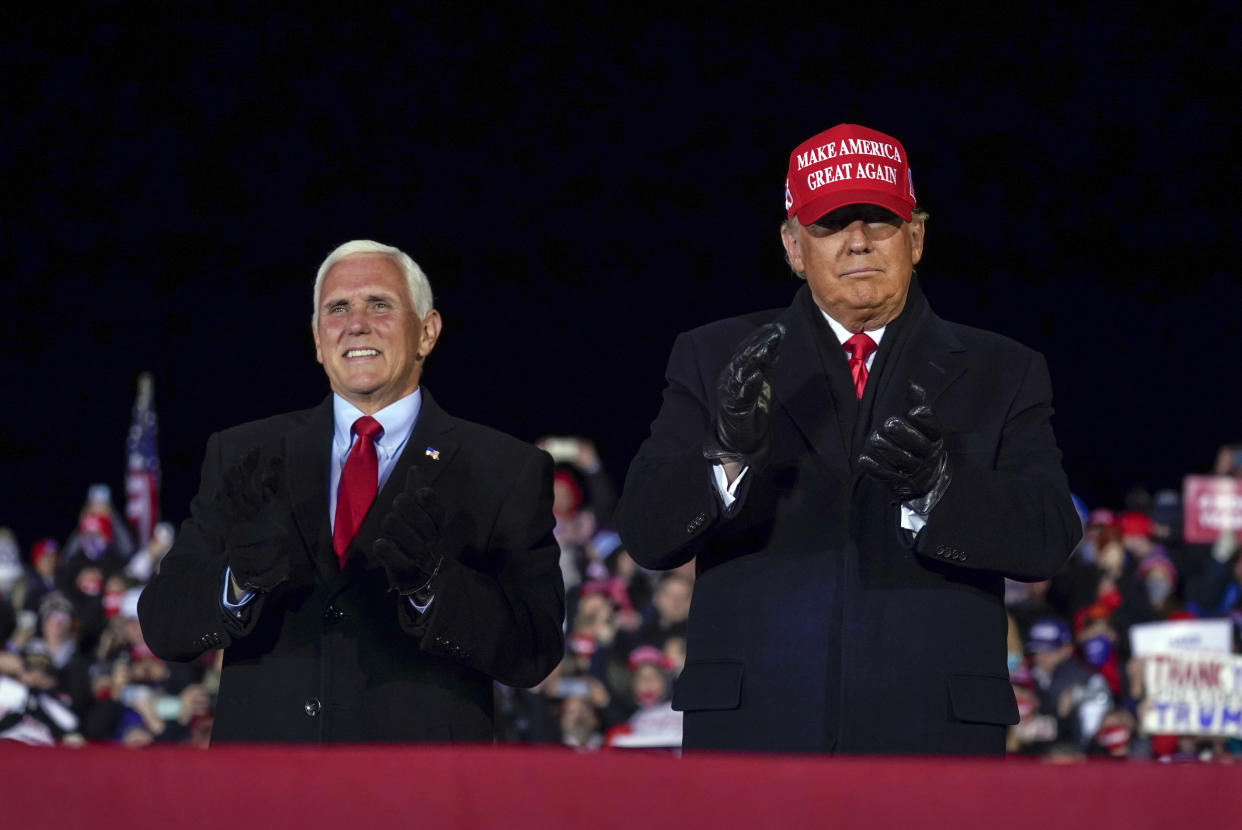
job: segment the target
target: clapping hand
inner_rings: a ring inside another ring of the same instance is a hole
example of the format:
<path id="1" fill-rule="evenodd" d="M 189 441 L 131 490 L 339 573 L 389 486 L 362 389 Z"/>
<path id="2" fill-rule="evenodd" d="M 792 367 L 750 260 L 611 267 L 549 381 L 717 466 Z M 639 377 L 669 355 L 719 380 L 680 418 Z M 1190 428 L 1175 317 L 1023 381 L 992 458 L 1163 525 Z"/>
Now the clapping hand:
<path id="1" fill-rule="evenodd" d="M 283 474 L 283 459 L 278 456 L 269 457 L 261 467 L 258 447 L 253 447 L 242 454 L 237 463 L 224 472 L 222 488 L 217 498 L 217 508 L 229 523 L 225 544 L 229 567 L 236 584 L 246 591 L 267 592 L 289 579 L 290 568 L 288 559 L 279 542 L 288 532 L 278 519 L 279 496 Z"/>
<path id="2" fill-rule="evenodd" d="M 412 596 L 416 604 L 425 605 L 434 595 L 434 579 L 439 572 L 443 557 L 437 550 L 440 534 L 444 521 L 444 513 L 434 490 L 426 485 L 418 466 L 411 466 L 403 491 L 394 499 L 392 507 L 381 522 L 382 535 L 374 542 L 373 553 L 385 569 L 390 589 L 402 595 Z"/>
<path id="3" fill-rule="evenodd" d="M 773 322 L 763 325 L 741 342 L 719 376 L 717 384 L 718 402 L 713 431 L 705 441 L 703 452 L 705 458 L 718 461 L 737 461 L 759 450 L 766 442 L 771 390 L 769 376 L 777 361 L 786 330 L 782 324 Z"/>
<path id="4" fill-rule="evenodd" d="M 908 390 L 909 409 L 904 416 L 891 416 L 869 436 L 857 462 L 863 472 L 884 484 L 902 502 L 923 515 L 927 515 L 947 489 L 951 476 L 951 469 L 944 445 L 942 425 L 927 401 L 925 391 L 918 383 L 910 382 Z"/>

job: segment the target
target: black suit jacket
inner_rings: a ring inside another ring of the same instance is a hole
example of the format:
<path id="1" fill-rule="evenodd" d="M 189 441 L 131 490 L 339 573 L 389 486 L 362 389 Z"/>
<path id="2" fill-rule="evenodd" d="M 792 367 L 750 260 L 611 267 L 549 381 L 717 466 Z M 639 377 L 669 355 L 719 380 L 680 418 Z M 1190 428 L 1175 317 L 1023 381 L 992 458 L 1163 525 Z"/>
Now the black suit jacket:
<path id="1" fill-rule="evenodd" d="M 915 282 L 906 308 L 881 341 L 862 402 L 856 401 L 845 355 L 804 287 L 790 308 L 719 321 L 679 336 L 669 360 L 663 406 L 630 469 L 617 515 L 620 532 L 635 560 L 650 568 L 672 568 L 695 557 L 698 574 L 688 626 L 687 663 L 676 690 L 674 707 L 685 711 L 684 741 L 687 748 L 904 753 L 1002 753 L 1005 726 L 1018 720 L 1006 669 L 1006 626 L 1002 576 L 1035 581 L 1049 576 L 1064 562 L 1080 535 L 1051 427 L 1051 388 L 1043 357 L 1002 336 L 943 321 L 928 308 Z M 716 378 L 740 340 L 771 319 L 783 321 L 789 332 L 771 382 L 774 397 L 767 454 L 746 473 L 737 502 L 726 512 L 699 451 L 716 407 Z M 953 475 L 951 485 L 917 538 L 900 529 L 899 506 L 886 488 L 856 471 L 855 460 L 866 434 L 887 416 L 906 412 L 908 381 L 919 381 L 945 428 Z"/>
<path id="2" fill-rule="evenodd" d="M 175 544 L 139 601 L 142 632 L 153 652 L 166 660 L 189 660 L 208 649 L 224 648 L 224 668 L 216 707 L 213 740 L 294 742 L 491 741 L 493 728 L 492 680 L 521 687 L 537 684 L 562 659 L 564 592 L 553 535 L 551 459 L 547 454 L 492 429 L 448 416 L 423 386 L 421 411 L 410 439 L 351 544 L 346 565 L 341 569 L 332 548 L 328 501 L 329 458 L 333 416 L 331 395 L 317 408 L 272 417 L 214 434 L 208 441 L 200 489 Z M 215 506 L 223 474 L 248 448 L 258 446 L 264 457 L 278 455 L 285 459 L 281 496 L 285 536 L 281 545 L 292 566 L 291 580 L 253 602 L 242 622 L 221 609 L 227 525 Z M 431 608 L 422 616 L 388 588 L 384 570 L 369 552 L 410 466 L 418 465 L 447 514 L 439 548 L 445 557 Z"/>

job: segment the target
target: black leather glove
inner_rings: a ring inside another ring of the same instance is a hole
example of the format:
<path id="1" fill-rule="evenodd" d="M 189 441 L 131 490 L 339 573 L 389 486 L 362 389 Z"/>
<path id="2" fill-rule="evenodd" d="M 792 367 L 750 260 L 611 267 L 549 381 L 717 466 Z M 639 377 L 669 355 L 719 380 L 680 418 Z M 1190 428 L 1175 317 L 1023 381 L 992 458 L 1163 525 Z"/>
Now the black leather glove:
<path id="1" fill-rule="evenodd" d="M 907 392 L 910 407 L 905 416 L 891 416 L 869 436 L 857 461 L 859 468 L 868 475 L 886 485 L 900 501 L 926 516 L 939 500 L 949 485 L 952 473 L 944 445 L 941 425 L 933 410 L 926 402 L 925 389 L 911 381 Z"/>
<path id="2" fill-rule="evenodd" d="M 786 330 L 782 324 L 773 322 L 763 325 L 741 342 L 719 376 L 717 383 L 717 408 L 712 431 L 704 441 L 703 456 L 710 460 L 738 460 L 761 449 L 766 441 L 771 390 L 768 377 L 777 360 Z"/>
<path id="3" fill-rule="evenodd" d="M 216 505 L 229 524 L 225 542 L 225 548 L 232 577 L 244 590 L 266 592 L 289 579 L 290 565 L 279 541 L 287 534 L 286 528 L 277 520 L 284 459 L 278 456 L 269 457 L 261 466 L 258 447 L 252 447 L 242 454 L 237 463 L 225 472 Z"/>
<path id="4" fill-rule="evenodd" d="M 392 507 L 381 522 L 382 536 L 374 541 L 373 554 L 385 569 L 390 589 L 404 596 L 413 596 L 415 602 L 423 606 L 434 597 L 434 582 L 444 557 L 436 550 L 444 520 L 444 513 L 434 490 L 426 485 L 418 467 L 410 467 L 404 489 L 394 500 Z"/>

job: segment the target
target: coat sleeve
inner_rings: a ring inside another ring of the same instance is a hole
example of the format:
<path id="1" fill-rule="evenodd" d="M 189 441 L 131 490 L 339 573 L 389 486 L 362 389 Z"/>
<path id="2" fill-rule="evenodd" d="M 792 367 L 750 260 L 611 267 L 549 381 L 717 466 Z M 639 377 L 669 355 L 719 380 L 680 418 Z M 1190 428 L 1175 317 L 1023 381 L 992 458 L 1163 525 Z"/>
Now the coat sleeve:
<path id="1" fill-rule="evenodd" d="M 951 484 L 915 541 L 915 549 L 920 555 L 963 568 L 998 572 L 1010 578 L 1026 581 L 1048 579 L 1062 566 L 1081 537 L 1082 526 L 1072 503 L 1050 421 L 1053 412 L 1051 383 L 1043 356 L 1031 351 L 1026 367 L 1016 367 L 1023 373 L 1010 402 L 996 453 L 990 466 L 976 456 L 951 458 L 953 469 Z"/>
<path id="2" fill-rule="evenodd" d="M 559 564 L 559 548 L 553 534 L 552 459 L 546 453 L 531 451 L 511 476 L 484 551 L 487 568 L 477 568 L 446 550 L 431 609 L 421 616 L 402 600 L 398 612 L 401 625 L 410 634 L 419 638 L 422 650 L 466 664 L 504 684 L 519 687 L 531 687 L 543 680 L 562 659 L 564 651 L 563 624 L 565 609 L 564 587 Z"/>
<path id="3" fill-rule="evenodd" d="M 173 546 L 161 563 L 159 572 L 144 589 L 139 600 L 139 619 L 145 641 L 155 655 L 165 660 L 188 661 L 211 649 L 223 649 L 252 630 L 261 612 L 264 598 L 260 593 L 247 607 L 241 619 L 226 612 L 221 603 L 227 559 L 223 545 L 227 527 L 215 506 L 222 479 L 222 451 L 218 432 L 208 440 L 198 493 L 191 502 L 191 517 L 184 522 Z"/>
<path id="4" fill-rule="evenodd" d="M 710 367 L 703 367 L 694 341 L 687 333 L 677 337 L 668 362 L 662 406 L 647 437 L 629 468 L 616 514 L 616 525 L 629 553 L 642 567 L 670 570 L 696 557 L 710 537 L 712 528 L 725 516 L 712 476 L 711 464 L 702 457 L 703 438 L 709 428 L 715 403 L 709 395 L 705 374 L 711 375 Z M 745 496 L 746 483 L 744 479 L 731 512 L 739 509 Z"/>

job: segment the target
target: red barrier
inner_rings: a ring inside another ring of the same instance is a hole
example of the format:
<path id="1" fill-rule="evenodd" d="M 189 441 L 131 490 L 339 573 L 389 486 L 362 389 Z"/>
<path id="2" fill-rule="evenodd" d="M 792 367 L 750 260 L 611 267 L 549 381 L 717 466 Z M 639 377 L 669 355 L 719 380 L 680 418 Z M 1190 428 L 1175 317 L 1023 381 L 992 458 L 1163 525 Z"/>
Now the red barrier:
<path id="1" fill-rule="evenodd" d="M 625 828 L 629 830 L 716 828 L 975 828 L 1188 828 L 1230 826 L 1235 819 L 1229 802 L 1242 785 L 1242 765 L 1095 762 L 1060 766 L 1029 761 L 858 759 L 808 757 L 696 756 L 682 758 L 621 752 L 584 755 L 553 748 L 507 747 L 398 747 L 156 749 L 50 749 L 0 745 L 0 826 L 7 828 L 238 830 L 247 827 L 349 830 L 365 828 Z"/>

